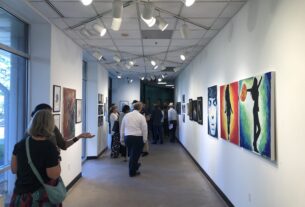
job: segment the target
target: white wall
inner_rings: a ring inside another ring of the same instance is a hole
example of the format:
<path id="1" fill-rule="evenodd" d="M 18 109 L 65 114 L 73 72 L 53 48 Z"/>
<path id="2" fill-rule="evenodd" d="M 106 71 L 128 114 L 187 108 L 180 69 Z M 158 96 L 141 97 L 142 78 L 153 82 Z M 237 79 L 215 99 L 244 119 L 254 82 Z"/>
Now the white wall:
<path id="1" fill-rule="evenodd" d="M 184 125 L 180 119 L 179 133 L 181 142 L 236 207 L 266 207 L 275 206 L 280 207 L 291 206 L 298 207 L 305 206 L 305 187 L 304 182 L 305 164 L 302 160 L 305 155 L 305 136 L 304 129 L 305 100 L 304 96 L 305 68 L 304 60 L 305 54 L 305 1 L 295 0 L 257 0 L 248 2 L 236 16 L 226 26 L 217 36 L 192 62 L 179 76 L 176 82 L 176 100 L 181 101 L 182 94 L 186 94 L 186 100 L 203 95 L 203 125 L 199 125 L 186 119 Z M 273 163 L 263 158 L 223 140 L 210 137 L 207 133 L 207 88 L 215 84 L 221 85 L 267 72 L 268 71 L 275 71 L 276 75 L 276 140 L 277 162 Z"/>
<path id="2" fill-rule="evenodd" d="M 140 100 L 140 80 L 135 79 L 132 83 L 129 84 L 126 79 L 121 79 L 113 78 L 112 81 L 112 102 L 116 104 L 119 108 L 120 106 L 120 101 L 128 101 L 131 106 L 132 101 L 135 100 Z M 119 109 L 120 111 L 122 110 L 120 109 Z"/>
<path id="3" fill-rule="evenodd" d="M 95 61 L 88 61 L 87 64 L 88 71 L 87 84 L 87 105 L 90 107 L 87 107 L 87 130 L 96 135 L 93 139 L 87 140 L 87 156 L 96 156 L 107 147 L 108 125 L 106 121 L 106 117 L 104 115 L 104 125 L 98 128 L 98 93 L 104 94 L 104 103 L 108 94 L 108 72 L 100 65 Z"/>
<path id="4" fill-rule="evenodd" d="M 57 85 L 61 86 L 61 95 L 62 93 L 61 103 L 63 103 L 63 88 L 70 88 L 76 90 L 76 99 L 82 99 L 82 49 L 78 46 L 62 32 L 54 26 L 52 26 L 51 41 L 51 73 L 49 89 L 51 103 L 52 103 L 53 91 L 53 85 Z M 62 160 L 61 164 L 62 170 L 62 177 L 65 183 L 65 184 L 69 184 L 81 171 L 81 164 L 82 146 L 80 141 L 71 146 L 67 151 L 61 151 Z M 76 123 L 75 126 L 75 135 L 79 135 L 82 131 L 82 123 Z M 63 119 L 63 104 L 61 107 L 61 117 L 60 119 L 62 123 Z M 61 131 L 62 133 L 62 124 L 61 123 Z"/>

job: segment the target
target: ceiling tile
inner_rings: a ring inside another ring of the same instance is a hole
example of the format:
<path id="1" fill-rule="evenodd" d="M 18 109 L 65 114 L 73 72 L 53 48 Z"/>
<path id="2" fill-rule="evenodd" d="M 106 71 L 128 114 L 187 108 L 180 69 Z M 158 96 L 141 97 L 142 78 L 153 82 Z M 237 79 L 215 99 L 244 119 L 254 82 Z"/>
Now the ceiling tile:
<path id="1" fill-rule="evenodd" d="M 152 46 L 157 47 L 155 46 L 167 47 L 169 45 L 170 41 L 171 40 L 161 39 L 144 39 L 143 41 L 143 45 L 146 46 Z"/>
<path id="2" fill-rule="evenodd" d="M 110 2 L 103 2 L 93 1 L 93 4 L 92 4 L 96 10 L 98 14 L 100 14 L 107 13 L 103 15 L 105 16 L 103 17 L 112 17 L 112 3 Z"/>
<path id="3" fill-rule="evenodd" d="M 150 47 L 146 46 L 148 47 L 144 47 L 144 55 L 156 55 L 161 52 L 166 52 L 168 48 L 169 47 Z"/>
<path id="4" fill-rule="evenodd" d="M 221 15 L 221 17 L 224 17 L 229 18 L 235 15 L 241 8 L 244 4 L 244 2 L 233 2 L 229 3 L 228 7 L 225 9 Z"/>
<path id="5" fill-rule="evenodd" d="M 65 21 L 69 27 L 73 26 L 82 22 L 88 19 L 89 18 L 63 18 L 63 21 Z"/>
<path id="6" fill-rule="evenodd" d="M 116 45 L 121 46 L 141 46 L 142 44 L 140 39 L 130 39 L 126 40 L 122 39 L 116 39 L 115 41 Z"/>
<path id="7" fill-rule="evenodd" d="M 186 47 L 190 45 L 194 45 L 198 43 L 197 42 L 200 40 L 198 39 L 186 39 L 188 40 L 182 39 L 173 39 L 171 44 L 174 45 L 184 47 Z"/>
<path id="8" fill-rule="evenodd" d="M 59 16 L 49 5 L 44 2 L 32 2 L 31 4 L 37 9 L 45 16 L 48 18 L 58 18 Z"/>
<path id="9" fill-rule="evenodd" d="M 180 1 L 177 1 L 173 2 L 165 2 L 167 3 L 161 2 L 155 2 L 155 6 L 167 11 L 168 11 L 176 15 L 180 14 L 179 13 L 180 7 L 184 4 Z M 172 15 L 165 13 L 161 12 L 161 16 L 164 17 L 172 17 Z M 157 13 L 159 12 L 155 11 L 155 15 L 159 14 Z"/>
<path id="10" fill-rule="evenodd" d="M 228 18 L 218 18 L 214 24 L 213 23 L 212 29 L 220 30 L 221 29 L 225 26 L 230 19 Z"/>
<path id="11" fill-rule="evenodd" d="M 59 2 L 55 1 L 57 2 L 53 2 L 54 6 L 66 17 L 76 17 L 80 18 L 91 17 L 95 16 L 96 14 L 94 10 L 91 6 L 84 6 L 80 1 L 72 2 Z"/>
<path id="12" fill-rule="evenodd" d="M 129 46 L 124 46 L 118 45 L 118 46 L 121 52 L 122 51 L 127 52 L 133 54 L 140 55 L 144 54 L 142 52 L 142 48 L 138 46 L 133 47 Z"/>
<path id="13" fill-rule="evenodd" d="M 111 34 L 112 38 L 117 39 L 140 39 L 141 37 L 140 31 L 138 30 L 124 30 L 114 31 L 110 29 L 110 30 L 107 31 Z"/>
<path id="14" fill-rule="evenodd" d="M 199 39 L 208 31 L 201 29 L 203 30 L 189 30 L 188 33 L 188 38 L 186 39 Z M 173 39 L 184 39 L 181 37 L 180 30 L 176 30 L 175 32 L 174 30 Z"/>
<path id="15" fill-rule="evenodd" d="M 93 46 L 94 47 L 102 47 L 113 46 L 113 43 L 111 39 L 95 39 L 91 40 L 92 39 L 88 40 L 87 41 L 88 44 Z"/>
<path id="16" fill-rule="evenodd" d="M 218 17 L 227 4 L 228 3 L 222 2 L 195 2 L 195 4 L 191 7 L 183 7 L 182 11 L 181 16 L 186 17 L 208 18 Z"/>
<path id="17" fill-rule="evenodd" d="M 120 31 L 123 30 L 139 30 L 138 20 L 135 18 L 126 18 L 125 20 L 124 18 L 121 24 Z M 112 21 L 112 17 L 104 17 L 106 18 L 102 18 L 102 19 L 104 23 L 107 28 L 111 28 Z"/>

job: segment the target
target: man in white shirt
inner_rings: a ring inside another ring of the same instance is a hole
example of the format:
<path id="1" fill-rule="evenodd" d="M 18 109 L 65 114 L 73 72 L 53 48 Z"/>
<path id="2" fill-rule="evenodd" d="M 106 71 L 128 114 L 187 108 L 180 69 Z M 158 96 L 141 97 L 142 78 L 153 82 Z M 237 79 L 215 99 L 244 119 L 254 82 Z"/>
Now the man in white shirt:
<path id="1" fill-rule="evenodd" d="M 141 111 L 143 106 L 141 102 L 138 102 L 133 105 L 134 109 L 133 111 L 125 115 L 122 121 L 120 132 L 121 138 L 121 142 L 125 142 L 125 143 L 127 147 L 129 156 L 130 156 L 129 163 L 129 176 L 132 177 L 139 175 L 141 173 L 138 170 L 140 166 L 140 163 L 138 163 L 143 147 L 145 142 L 147 142 L 147 137 L 148 133 L 146 120 L 145 117 L 139 112 Z"/>
<path id="2" fill-rule="evenodd" d="M 175 109 L 174 108 L 173 102 L 169 104 L 170 109 L 168 110 L 168 114 L 169 130 L 169 134 L 170 142 L 174 143 L 176 139 L 175 132 L 176 132 L 177 120 L 177 113 Z"/>

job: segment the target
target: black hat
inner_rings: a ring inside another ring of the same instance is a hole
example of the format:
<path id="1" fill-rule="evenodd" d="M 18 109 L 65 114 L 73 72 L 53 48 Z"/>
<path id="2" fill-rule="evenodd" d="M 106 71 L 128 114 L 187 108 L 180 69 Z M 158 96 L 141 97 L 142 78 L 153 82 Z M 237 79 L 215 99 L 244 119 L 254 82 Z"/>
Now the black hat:
<path id="1" fill-rule="evenodd" d="M 47 109 L 51 110 L 53 108 L 49 105 L 44 103 L 40 104 L 38 104 L 35 108 L 33 112 L 31 113 L 31 117 L 33 117 L 37 111 L 45 109 Z"/>

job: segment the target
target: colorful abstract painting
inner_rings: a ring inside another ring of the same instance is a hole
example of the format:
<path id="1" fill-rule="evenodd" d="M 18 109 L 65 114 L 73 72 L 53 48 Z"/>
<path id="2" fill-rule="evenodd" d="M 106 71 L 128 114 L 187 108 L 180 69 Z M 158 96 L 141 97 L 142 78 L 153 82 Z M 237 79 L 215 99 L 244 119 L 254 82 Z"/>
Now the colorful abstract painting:
<path id="1" fill-rule="evenodd" d="M 64 108 L 63 121 L 63 134 L 64 138 L 68 139 L 74 137 L 75 135 L 75 123 L 76 113 L 75 109 L 76 95 L 76 90 L 67 88 L 63 88 L 63 104 Z"/>
<path id="2" fill-rule="evenodd" d="M 239 105 L 238 98 L 238 82 L 234 82 L 229 84 L 221 86 L 220 87 L 220 118 L 221 138 L 228 140 L 232 143 L 239 145 L 239 116 L 238 103 Z"/>
<path id="3" fill-rule="evenodd" d="M 239 94 L 240 98 L 239 102 L 240 124 L 240 146 L 258 154 L 271 160 L 275 160 L 274 131 L 274 93 L 273 95 L 274 87 L 274 72 L 269 72 L 262 75 L 253 77 L 239 81 Z"/>
<path id="4" fill-rule="evenodd" d="M 217 101 L 217 85 L 208 88 L 208 134 L 216 138 L 218 138 L 218 122 L 217 115 L 218 117 L 217 110 L 217 106 L 218 108 Z"/>

